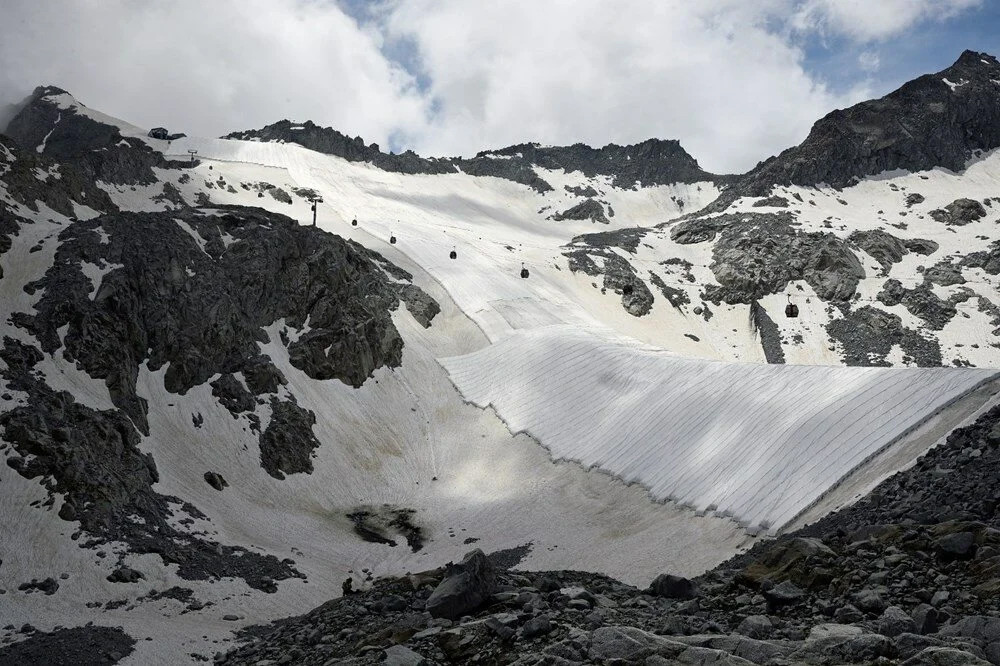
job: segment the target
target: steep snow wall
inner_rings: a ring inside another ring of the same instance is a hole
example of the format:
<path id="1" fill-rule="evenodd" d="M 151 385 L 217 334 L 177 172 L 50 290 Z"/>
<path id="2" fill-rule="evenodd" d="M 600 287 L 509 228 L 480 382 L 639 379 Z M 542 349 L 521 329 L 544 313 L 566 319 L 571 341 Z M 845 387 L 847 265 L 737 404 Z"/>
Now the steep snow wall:
<path id="1" fill-rule="evenodd" d="M 959 397 L 997 374 L 991 370 L 956 368 L 906 369 L 741 364 L 686 359 L 648 347 L 611 342 L 569 327 L 549 327 L 520 333 L 474 353 L 441 361 L 465 399 L 483 408 L 491 404 L 514 432 L 527 432 L 548 448 L 553 458 L 574 460 L 644 485 L 657 499 L 671 499 L 701 510 L 714 510 L 753 528 L 777 530 L 813 503 L 853 469 Z"/>

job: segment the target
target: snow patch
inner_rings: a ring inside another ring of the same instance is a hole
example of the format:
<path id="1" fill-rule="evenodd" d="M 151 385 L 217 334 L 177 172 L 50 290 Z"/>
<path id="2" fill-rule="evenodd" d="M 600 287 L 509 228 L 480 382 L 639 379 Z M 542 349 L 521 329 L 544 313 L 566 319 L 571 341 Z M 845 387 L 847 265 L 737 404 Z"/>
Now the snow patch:
<path id="1" fill-rule="evenodd" d="M 52 128 L 45 136 L 42 141 L 40 145 L 36 147 L 36 152 L 40 154 L 44 152 L 48 139 L 55 130 L 55 126 L 58 125 L 61 120 L 62 114 L 59 112 L 55 121 Z"/>
<path id="2" fill-rule="evenodd" d="M 210 256 L 205 249 L 206 245 L 205 239 L 192 227 L 185 221 L 175 217 L 175 222 L 187 233 L 195 240 L 201 250 L 206 256 Z"/>

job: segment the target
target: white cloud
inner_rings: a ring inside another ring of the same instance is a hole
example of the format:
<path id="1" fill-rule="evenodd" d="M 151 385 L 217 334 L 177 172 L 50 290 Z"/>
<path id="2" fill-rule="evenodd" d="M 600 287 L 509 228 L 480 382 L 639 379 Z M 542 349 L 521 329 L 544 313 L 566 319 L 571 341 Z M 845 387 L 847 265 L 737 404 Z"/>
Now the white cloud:
<path id="1" fill-rule="evenodd" d="M 835 107 L 856 100 L 861 91 L 842 96 L 832 94 L 803 70 L 801 51 L 767 26 L 776 13 L 788 9 L 784 2 L 745 3 L 740 0 L 717 0 L 710 3 L 676 0 L 647 3 L 610 3 L 599 0 L 565 0 L 543 3 L 519 0 L 496 3 L 469 3 L 462 0 L 408 0 L 395 5 L 385 24 L 388 37 L 414 40 L 440 108 L 430 132 L 416 138 L 418 151 L 453 153 L 535 139 L 550 143 L 581 141 L 596 145 L 639 141 L 654 136 L 678 139 L 708 170 L 743 171 L 773 153 L 802 140 L 814 120 Z"/>
<path id="2" fill-rule="evenodd" d="M 858 63 L 861 69 L 867 72 L 873 72 L 879 69 L 881 60 L 880 55 L 874 51 L 867 50 L 861 52 L 858 56 Z"/>
<path id="3" fill-rule="evenodd" d="M 792 16 L 792 25 L 800 31 L 819 30 L 847 37 L 858 42 L 869 42 L 883 40 L 900 34 L 922 21 L 946 19 L 981 5 L 983 0 L 805 0 Z"/>
<path id="4" fill-rule="evenodd" d="M 381 55 L 379 34 L 363 29 L 331 3 L 284 0 L 173 0 L 163 3 L 104 0 L 57 1 L 7 0 L 0 11 L 4 19 L 0 28 L 0 90 L 23 94 L 38 84 L 53 84 L 67 89 L 85 104 L 143 126 L 165 126 L 184 132 L 212 135 L 259 126 L 283 118 L 312 119 L 382 143 L 399 126 L 418 127 L 426 115 L 426 101 L 414 90 L 411 76 Z"/>
<path id="5" fill-rule="evenodd" d="M 845 93 L 834 93 L 804 67 L 803 43 L 817 34 L 842 34 L 868 42 L 975 5 L 980 0 L 885 0 L 864 3 L 851 0 L 653 0 L 610 3 L 603 0 L 507 0 L 497 3 L 456 0 L 380 0 L 363 5 L 361 26 L 332 0 L 176 0 L 159 4 L 121 0 L 5 0 L 0 9 L 0 105 L 42 83 L 64 87 L 90 106 L 139 124 L 207 135 L 260 126 L 281 118 L 310 119 L 387 146 L 389 138 L 427 154 L 462 154 L 523 141 L 601 144 L 635 142 L 651 137 L 676 138 L 710 171 L 737 172 L 803 139 L 812 123 L 831 109 L 854 102 L 869 92 L 863 84 Z M 403 58 L 413 74 L 385 54 Z"/>

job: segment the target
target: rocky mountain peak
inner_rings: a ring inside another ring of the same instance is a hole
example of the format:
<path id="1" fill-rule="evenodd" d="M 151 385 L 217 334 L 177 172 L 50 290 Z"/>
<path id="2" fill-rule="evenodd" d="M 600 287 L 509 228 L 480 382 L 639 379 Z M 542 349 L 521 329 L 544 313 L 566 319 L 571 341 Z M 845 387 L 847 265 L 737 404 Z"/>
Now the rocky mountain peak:
<path id="1" fill-rule="evenodd" d="M 228 139 L 294 143 L 318 152 L 335 155 L 349 161 L 368 162 L 384 170 L 408 174 L 435 174 L 463 172 L 473 175 L 499 177 L 526 185 L 540 192 L 550 191 L 552 187 L 534 171 L 535 167 L 557 170 L 578 171 L 589 177 L 600 175 L 611 176 L 614 185 L 627 188 L 683 182 L 688 183 L 718 180 L 718 176 L 705 172 L 677 140 L 649 139 L 637 144 L 621 146 L 612 143 L 598 149 L 582 143 L 565 146 L 544 146 L 538 143 L 521 143 L 498 149 L 480 151 L 473 157 L 425 158 L 410 150 L 398 154 L 383 152 L 377 143 L 366 144 L 360 136 L 352 138 L 332 128 L 320 126 L 311 121 L 296 123 L 289 120 L 282 120 L 259 129 L 234 132 L 222 137 Z"/>
<path id="2" fill-rule="evenodd" d="M 1000 63 L 991 55 L 966 50 L 953 65 L 937 73 L 918 77 L 883 97 L 831 112 L 816 123 L 803 143 L 763 162 L 741 179 L 738 186 L 739 192 L 753 196 L 764 196 L 773 186 L 792 184 L 807 186 L 825 184 L 837 187 L 847 186 L 867 176 L 894 170 L 921 171 L 941 167 L 954 171 L 962 171 L 970 158 L 1000 146 Z"/>

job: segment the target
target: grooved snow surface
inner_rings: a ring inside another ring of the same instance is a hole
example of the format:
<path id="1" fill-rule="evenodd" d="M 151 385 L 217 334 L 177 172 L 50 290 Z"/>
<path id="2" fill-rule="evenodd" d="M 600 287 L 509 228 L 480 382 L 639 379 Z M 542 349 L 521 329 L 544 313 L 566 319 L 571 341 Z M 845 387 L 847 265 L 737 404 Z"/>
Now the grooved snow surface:
<path id="1" fill-rule="evenodd" d="M 576 460 L 586 466 L 598 466 L 626 480 L 644 484 L 657 499 L 668 499 L 731 516 L 745 525 L 777 530 L 807 508 L 857 466 L 939 410 L 996 374 L 993 370 L 940 368 L 924 369 L 853 368 L 825 366 L 784 366 L 711 362 L 681 358 L 649 347 L 618 344 L 566 327 L 551 327 L 515 335 L 474 353 L 441 361 L 466 399 L 482 407 L 491 404 L 514 432 L 527 432 L 548 448 L 554 458 Z"/>

